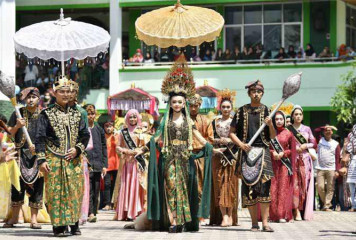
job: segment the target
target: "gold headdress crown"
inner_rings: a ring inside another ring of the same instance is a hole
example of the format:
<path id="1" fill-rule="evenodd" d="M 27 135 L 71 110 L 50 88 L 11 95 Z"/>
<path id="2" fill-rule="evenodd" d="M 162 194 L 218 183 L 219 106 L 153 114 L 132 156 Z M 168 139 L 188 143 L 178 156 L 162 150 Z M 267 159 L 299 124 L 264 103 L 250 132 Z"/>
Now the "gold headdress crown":
<path id="1" fill-rule="evenodd" d="M 79 91 L 79 87 L 78 83 L 73 80 L 69 80 L 70 86 L 70 90 L 73 91 L 77 91 L 78 92 Z"/>
<path id="2" fill-rule="evenodd" d="M 278 110 L 283 112 L 286 116 L 291 115 L 292 110 L 293 112 L 294 105 L 291 103 L 283 103 L 279 108 Z M 272 112 L 276 107 L 277 103 L 276 103 L 272 105 L 271 110 Z"/>
<path id="3" fill-rule="evenodd" d="M 237 91 L 231 91 L 231 90 L 226 88 L 222 90 L 217 93 L 218 101 L 218 108 L 220 108 L 220 105 L 223 100 L 227 100 L 231 102 L 233 104 L 235 100 L 236 92 Z"/>
<path id="4" fill-rule="evenodd" d="M 191 99 L 190 97 L 189 103 L 192 105 L 201 105 L 203 100 L 202 101 L 202 97 L 198 94 L 196 93 Z"/>
<path id="5" fill-rule="evenodd" d="M 186 61 L 184 55 L 181 55 L 176 61 L 170 70 L 167 74 L 162 84 L 161 90 L 164 95 L 169 96 L 173 94 L 182 94 L 188 99 L 192 98 L 196 94 L 195 84 L 191 70 L 188 66 Z"/>
<path id="6" fill-rule="evenodd" d="M 142 120 L 140 121 L 145 122 L 146 122 L 150 124 L 151 125 L 155 124 L 154 123 L 154 119 L 152 115 L 147 113 L 140 113 Z"/>
<path id="7" fill-rule="evenodd" d="M 62 88 L 69 88 L 71 87 L 70 82 L 66 76 L 59 76 L 54 83 L 53 86 L 54 91 L 56 91 Z"/>

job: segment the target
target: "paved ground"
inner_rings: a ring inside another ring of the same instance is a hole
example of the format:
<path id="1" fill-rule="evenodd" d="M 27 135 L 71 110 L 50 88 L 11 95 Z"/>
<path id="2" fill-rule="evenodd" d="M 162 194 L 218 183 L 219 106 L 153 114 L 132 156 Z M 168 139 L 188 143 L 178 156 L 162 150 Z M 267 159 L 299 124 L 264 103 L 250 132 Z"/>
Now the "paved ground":
<path id="1" fill-rule="evenodd" d="M 285 224 L 271 223 L 274 233 L 252 232 L 248 231 L 251 225 L 249 219 L 247 210 L 244 209 L 239 215 L 240 226 L 227 228 L 203 226 L 199 232 L 195 233 L 191 233 L 169 234 L 165 232 L 140 232 L 133 230 L 126 230 L 122 228 L 128 222 L 122 222 L 112 221 L 113 212 L 101 212 L 98 214 L 99 222 L 95 223 L 88 223 L 82 226 L 82 236 L 68 237 L 71 239 L 118 239 L 122 240 L 147 239 L 172 239 L 177 240 L 182 239 L 187 240 L 194 239 L 215 240 L 222 239 L 226 240 L 231 239 L 299 239 L 356 239 L 356 236 L 350 232 L 356 231 L 356 212 L 316 212 L 315 217 L 313 221 L 305 222 L 283 223 Z M 19 240 L 52 238 L 53 236 L 50 225 L 44 225 L 42 230 L 33 230 L 29 229 L 29 224 L 22 224 L 13 229 L 0 229 L 0 240 L 10 240 L 14 239 Z"/>

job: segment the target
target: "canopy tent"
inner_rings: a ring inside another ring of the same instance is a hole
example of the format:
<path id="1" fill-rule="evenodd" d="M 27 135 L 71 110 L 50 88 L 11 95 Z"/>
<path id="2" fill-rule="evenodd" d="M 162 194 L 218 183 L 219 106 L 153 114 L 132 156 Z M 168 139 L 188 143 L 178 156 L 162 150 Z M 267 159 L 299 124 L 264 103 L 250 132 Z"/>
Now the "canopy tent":
<path id="1" fill-rule="evenodd" d="M 215 88 L 208 85 L 207 81 L 205 81 L 203 86 L 197 87 L 196 90 L 197 94 L 199 94 L 202 98 L 203 101 L 202 102 L 201 109 L 213 109 L 217 107 L 217 93 L 219 90 Z"/>
<path id="2" fill-rule="evenodd" d="M 107 101 L 108 109 L 111 112 L 121 110 L 127 111 L 131 109 L 135 109 L 140 112 L 147 111 L 152 115 L 159 115 L 158 111 L 158 107 L 159 101 L 158 99 L 147 92 L 139 88 L 133 87 L 131 88 L 113 95 L 109 96 Z"/>

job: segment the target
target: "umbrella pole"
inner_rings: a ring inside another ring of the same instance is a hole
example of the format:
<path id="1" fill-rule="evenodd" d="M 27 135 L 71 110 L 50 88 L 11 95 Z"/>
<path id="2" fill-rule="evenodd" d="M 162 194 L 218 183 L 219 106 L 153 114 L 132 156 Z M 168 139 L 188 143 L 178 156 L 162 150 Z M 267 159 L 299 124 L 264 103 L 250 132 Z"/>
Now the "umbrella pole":
<path id="1" fill-rule="evenodd" d="M 61 63 L 61 67 L 62 77 L 66 76 L 65 75 L 64 62 L 64 60 L 62 60 Z"/>
<path id="2" fill-rule="evenodd" d="M 62 77 L 66 76 L 65 75 L 65 69 L 64 66 L 65 68 L 64 62 L 65 64 L 64 57 L 64 53 L 62 49 L 61 54 L 61 67 Z"/>

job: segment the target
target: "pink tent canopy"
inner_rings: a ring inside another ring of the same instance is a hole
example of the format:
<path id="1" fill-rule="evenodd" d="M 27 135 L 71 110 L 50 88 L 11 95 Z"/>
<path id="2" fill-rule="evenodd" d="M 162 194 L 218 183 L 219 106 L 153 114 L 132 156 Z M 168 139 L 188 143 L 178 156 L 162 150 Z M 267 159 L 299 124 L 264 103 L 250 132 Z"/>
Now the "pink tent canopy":
<path id="1" fill-rule="evenodd" d="M 217 97 L 217 94 L 218 90 L 210 86 L 206 85 L 202 86 L 196 88 L 196 92 L 202 97 Z"/>
<path id="2" fill-rule="evenodd" d="M 216 108 L 217 106 L 217 94 L 218 90 L 212 87 L 207 85 L 207 82 L 205 82 L 204 85 L 196 88 L 196 92 L 201 96 L 203 101 L 201 107 L 201 109 L 209 109 Z"/>
<path id="3" fill-rule="evenodd" d="M 109 96 L 107 102 L 109 112 L 110 111 L 122 110 L 127 111 L 131 109 L 135 109 L 140 112 L 147 111 L 152 115 L 158 114 L 158 106 L 159 102 L 158 99 L 145 91 L 139 88 L 131 88 L 113 95 Z"/>

